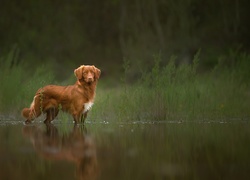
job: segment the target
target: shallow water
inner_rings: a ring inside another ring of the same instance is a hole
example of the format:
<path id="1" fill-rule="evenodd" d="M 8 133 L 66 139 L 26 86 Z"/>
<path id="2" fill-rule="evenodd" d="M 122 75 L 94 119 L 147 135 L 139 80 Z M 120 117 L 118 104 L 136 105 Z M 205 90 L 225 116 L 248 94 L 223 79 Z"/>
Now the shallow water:
<path id="1" fill-rule="evenodd" d="M 47 126 L 37 121 L 31 125 L 23 125 L 22 121 L 10 119 L 6 120 L 2 119 L 0 123 L 0 179 L 16 179 L 21 180 L 38 179 L 99 179 L 103 180 L 132 179 L 157 179 L 161 180 L 166 179 L 250 179 L 250 127 L 248 121 L 229 121 L 219 122 L 203 121 L 185 122 L 181 121 L 141 122 L 117 123 L 107 122 L 87 122 L 85 126 L 81 125 L 75 126 L 71 123 L 66 124 L 56 120 L 53 125 Z"/>

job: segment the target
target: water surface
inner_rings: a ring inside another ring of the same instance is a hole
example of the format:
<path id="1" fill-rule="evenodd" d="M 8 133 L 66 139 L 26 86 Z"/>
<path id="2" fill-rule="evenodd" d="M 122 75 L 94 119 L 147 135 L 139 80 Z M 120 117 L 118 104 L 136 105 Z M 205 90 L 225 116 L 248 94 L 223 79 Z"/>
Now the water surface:
<path id="1" fill-rule="evenodd" d="M 217 122 L 206 121 L 184 122 L 175 121 L 147 122 L 109 122 L 105 121 L 95 122 L 87 122 L 85 126 L 81 125 L 75 126 L 71 123 L 63 123 L 57 120 L 53 125 L 47 126 L 37 121 L 31 125 L 23 125 L 22 121 L 14 120 L 7 120 L 1 119 L 0 124 L 0 179 L 10 180 L 15 179 L 24 180 L 35 179 L 99 179 L 103 180 L 134 179 L 157 179 L 161 180 L 168 179 L 250 179 L 250 127 L 248 121 L 241 121 L 237 120 L 233 121 Z"/>

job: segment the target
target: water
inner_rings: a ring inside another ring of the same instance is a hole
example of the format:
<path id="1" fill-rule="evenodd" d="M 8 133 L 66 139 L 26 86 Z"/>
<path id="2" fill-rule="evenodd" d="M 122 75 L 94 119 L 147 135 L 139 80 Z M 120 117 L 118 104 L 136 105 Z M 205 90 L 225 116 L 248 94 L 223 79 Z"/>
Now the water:
<path id="1" fill-rule="evenodd" d="M 38 122 L 28 126 L 23 125 L 22 121 L 12 120 L 0 120 L 0 179 L 10 180 L 15 179 L 21 180 L 38 179 L 87 179 L 115 180 L 122 179 L 126 180 L 139 179 L 157 179 L 161 180 L 172 179 L 250 179 L 250 127 L 248 121 L 240 121 L 236 120 L 220 122 L 214 121 L 187 122 L 179 121 L 143 122 L 118 123 L 110 122 L 88 122 L 84 125 L 75 126 L 71 123 L 66 124 L 56 120 L 54 125 L 48 126 Z"/>

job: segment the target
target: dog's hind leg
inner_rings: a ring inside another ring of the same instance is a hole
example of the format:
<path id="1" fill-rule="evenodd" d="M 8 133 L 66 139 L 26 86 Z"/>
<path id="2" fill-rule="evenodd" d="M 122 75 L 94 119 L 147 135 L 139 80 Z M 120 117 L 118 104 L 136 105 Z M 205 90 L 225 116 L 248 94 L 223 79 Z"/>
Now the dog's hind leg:
<path id="1" fill-rule="evenodd" d="M 47 110 L 46 111 L 46 119 L 44 121 L 45 124 L 49 124 L 52 120 L 54 120 L 56 116 L 57 116 L 59 111 L 58 108 L 51 108 Z"/>

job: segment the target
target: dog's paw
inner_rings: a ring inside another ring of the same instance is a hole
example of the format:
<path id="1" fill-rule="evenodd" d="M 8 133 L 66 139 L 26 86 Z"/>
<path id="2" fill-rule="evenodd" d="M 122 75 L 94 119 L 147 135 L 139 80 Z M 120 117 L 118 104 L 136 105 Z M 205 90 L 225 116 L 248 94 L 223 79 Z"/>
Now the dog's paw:
<path id="1" fill-rule="evenodd" d="M 24 121 L 23 125 L 24 123 L 24 125 L 28 125 L 32 123 L 33 122 L 29 120 L 25 120 L 27 121 Z"/>

